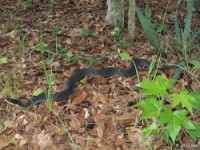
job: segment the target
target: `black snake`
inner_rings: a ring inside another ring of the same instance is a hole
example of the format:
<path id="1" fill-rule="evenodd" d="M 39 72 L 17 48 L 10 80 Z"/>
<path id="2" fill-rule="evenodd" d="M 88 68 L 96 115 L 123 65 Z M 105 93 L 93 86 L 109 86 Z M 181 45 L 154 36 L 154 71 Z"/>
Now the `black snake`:
<path id="1" fill-rule="evenodd" d="M 138 58 L 132 60 L 129 67 L 127 69 L 123 69 L 115 67 L 110 67 L 103 69 L 84 68 L 79 70 L 72 75 L 68 80 L 64 82 L 63 90 L 52 95 L 54 101 L 58 102 L 61 101 L 67 100 L 72 94 L 75 83 L 79 81 L 87 76 L 98 76 L 98 75 L 102 76 L 106 78 L 115 75 L 126 77 L 130 77 L 136 74 L 137 70 L 137 69 L 139 66 L 143 66 L 149 68 L 150 64 L 149 60 Z M 43 102 L 47 100 L 47 95 L 45 91 L 37 96 L 35 96 L 30 100 L 25 103 L 24 103 L 17 99 L 7 98 L 4 100 L 8 103 L 12 105 L 14 105 L 23 109 L 27 109 L 33 105 L 33 104 L 37 104 L 41 102 Z M 170 68 L 175 67 L 173 66 L 169 66 L 167 67 L 159 68 L 159 70 L 163 71 Z"/>

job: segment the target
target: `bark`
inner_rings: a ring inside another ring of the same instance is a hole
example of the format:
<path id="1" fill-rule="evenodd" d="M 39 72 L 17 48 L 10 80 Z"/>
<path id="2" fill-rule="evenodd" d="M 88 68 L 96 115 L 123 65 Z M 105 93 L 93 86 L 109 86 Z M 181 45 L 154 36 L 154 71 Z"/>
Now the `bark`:
<path id="1" fill-rule="evenodd" d="M 135 36 L 135 6 L 136 8 L 135 4 L 135 0 L 129 0 L 129 4 L 128 17 L 128 32 L 129 36 L 133 39 Z"/>
<path id="2" fill-rule="evenodd" d="M 107 4 L 108 8 L 107 11 L 106 20 L 110 25 L 115 26 L 119 26 L 123 27 L 124 25 L 124 0 L 107 0 Z"/>

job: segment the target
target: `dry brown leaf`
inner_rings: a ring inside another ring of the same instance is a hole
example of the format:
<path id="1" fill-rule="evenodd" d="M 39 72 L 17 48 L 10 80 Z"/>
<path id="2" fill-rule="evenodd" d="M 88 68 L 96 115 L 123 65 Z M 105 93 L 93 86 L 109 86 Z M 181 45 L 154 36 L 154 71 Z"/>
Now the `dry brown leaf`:
<path id="1" fill-rule="evenodd" d="M 18 142 L 20 147 L 21 147 L 28 142 L 23 136 L 19 134 L 15 134 L 15 139 L 19 141 L 20 142 Z"/>
<path id="2" fill-rule="evenodd" d="M 71 105 L 75 105 L 79 104 L 85 100 L 87 96 L 87 94 L 88 93 L 84 92 L 74 98 L 72 101 Z"/>
<path id="3" fill-rule="evenodd" d="M 1 92 L 0 90 L 0 99 L 7 97 L 6 96 L 6 90 L 4 88 Z"/>
<path id="4" fill-rule="evenodd" d="M 95 98 L 94 96 L 94 101 L 98 101 L 104 103 L 104 104 L 109 103 L 109 100 L 108 95 L 104 94 L 97 92 L 99 93 L 94 92 Z"/>
<path id="5" fill-rule="evenodd" d="M 38 119 L 38 120 L 31 122 L 26 126 L 25 131 L 27 132 L 31 129 L 36 125 L 40 123 L 41 121 L 41 119 Z"/>
<path id="6" fill-rule="evenodd" d="M 13 140 L 12 142 L 11 137 L 0 137 L 0 149 L 2 149 L 12 143 L 13 143 Z"/>
<path id="7" fill-rule="evenodd" d="M 117 115 L 116 120 L 123 124 L 131 123 L 133 120 L 133 116 L 134 118 L 133 113 L 124 112 L 124 114 L 120 116 L 118 116 Z"/>
<path id="8" fill-rule="evenodd" d="M 95 129 L 97 132 L 98 137 L 101 139 L 103 139 L 103 138 L 105 127 L 104 123 L 102 123 L 98 124 L 95 128 Z"/>
<path id="9" fill-rule="evenodd" d="M 68 38 L 67 40 L 66 38 L 66 43 L 70 45 L 71 43 L 72 45 L 72 41 Z"/>
<path id="10" fill-rule="evenodd" d="M 76 115 L 72 115 L 72 118 L 70 123 L 69 123 L 71 127 L 78 130 L 79 128 L 80 130 L 81 125 L 80 121 L 74 116 Z"/>
<path id="11" fill-rule="evenodd" d="M 109 144 L 109 145 L 101 143 L 99 143 L 98 146 L 99 146 L 99 150 L 115 150 L 114 146 L 112 145 L 114 144 Z"/>
<path id="12" fill-rule="evenodd" d="M 41 150 L 51 149 L 52 150 L 57 150 L 57 149 L 54 145 L 52 140 L 51 139 L 49 134 L 44 134 L 44 129 L 41 133 L 34 135 L 33 136 L 33 142 L 39 146 Z"/>

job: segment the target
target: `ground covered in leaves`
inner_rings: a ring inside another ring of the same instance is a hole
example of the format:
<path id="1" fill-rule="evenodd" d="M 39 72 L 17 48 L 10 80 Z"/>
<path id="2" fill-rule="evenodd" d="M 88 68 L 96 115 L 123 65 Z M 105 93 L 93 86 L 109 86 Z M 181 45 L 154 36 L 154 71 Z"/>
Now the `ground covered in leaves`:
<path id="1" fill-rule="evenodd" d="M 129 106 L 129 102 L 133 102 L 139 100 L 140 94 L 136 85 L 138 80 L 136 77 L 126 78 L 114 76 L 110 78 L 96 77 L 88 78 L 75 86 L 74 93 L 67 102 L 58 103 L 54 103 L 52 112 L 49 111 L 46 103 L 41 104 L 34 106 L 28 110 L 22 110 L 16 107 L 11 106 L 4 102 L 4 99 L 9 96 L 26 100 L 31 98 L 35 90 L 40 88 L 45 89 L 48 85 L 41 62 L 49 59 L 49 57 L 54 56 L 53 62 L 45 68 L 49 74 L 52 66 L 52 74 L 54 78 L 52 85 L 52 91 L 61 91 L 64 81 L 78 69 L 90 66 L 97 68 L 104 68 L 110 66 L 114 66 L 123 68 L 128 67 L 129 63 L 120 59 L 114 42 L 110 32 L 114 29 L 105 22 L 106 10 L 106 2 L 101 0 L 95 1 L 84 0 L 76 1 L 75 4 L 70 1 L 63 1 L 56 4 L 52 5 L 47 1 L 38 1 L 28 7 L 23 6 L 22 0 L 15 1 L 11 0 L 0 0 L 0 55 L 8 58 L 8 63 L 1 65 L 0 80 L 0 149 L 64 149 L 100 149 L 104 150 L 137 149 L 146 149 L 150 147 L 154 149 L 169 149 L 163 142 L 161 135 L 151 136 L 143 141 L 142 136 L 142 129 L 147 125 L 138 119 L 142 111 L 137 108 Z M 130 54 L 134 58 L 142 57 L 152 61 L 156 56 L 156 52 L 143 36 L 143 32 L 137 21 L 136 39 L 133 46 L 129 47 L 125 52 Z M 170 2 L 162 0 L 149 3 L 153 18 L 162 17 L 167 12 L 168 18 L 166 24 L 169 28 L 173 26 L 173 17 L 171 18 L 176 9 L 175 1 Z M 177 51 L 175 48 L 168 46 L 166 52 L 162 58 L 162 65 L 174 64 L 178 62 Z M 183 75 L 181 85 L 176 86 L 183 89 L 184 85 L 191 84 L 192 88 L 199 90 L 199 86 L 192 82 L 188 83 L 189 80 Z M 192 28 L 196 29 L 199 25 L 199 11 L 195 12 Z M 88 29 L 97 36 L 85 36 L 80 33 L 84 29 Z M 147 70 L 143 69 L 140 72 L 140 82 L 146 79 Z M 53 32 L 56 26 L 61 28 L 61 32 L 56 40 Z M 183 133 L 182 138 L 183 142 L 192 143 L 193 141 Z M 130 41 L 127 35 L 127 27 L 123 31 L 123 36 L 125 40 Z M 145 5 L 145 1 L 139 1 L 138 6 L 143 9 Z M 184 14 L 186 9 L 184 5 L 181 8 Z M 41 54 L 42 46 L 47 49 Z M 166 46 L 169 38 L 166 35 Z M 184 15 L 179 18 L 183 22 Z M 165 76 L 171 77 L 171 75 L 163 74 Z M 166 12 L 167 2 L 169 4 Z M 57 48 L 54 44 L 60 45 Z M 37 46 L 40 45 L 39 51 Z"/>

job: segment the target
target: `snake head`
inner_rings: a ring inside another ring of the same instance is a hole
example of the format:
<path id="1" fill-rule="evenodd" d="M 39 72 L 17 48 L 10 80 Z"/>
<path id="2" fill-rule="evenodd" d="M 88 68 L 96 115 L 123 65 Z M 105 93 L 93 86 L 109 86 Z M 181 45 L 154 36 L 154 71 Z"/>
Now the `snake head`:
<path id="1" fill-rule="evenodd" d="M 19 100 L 10 98 L 6 98 L 5 101 L 6 102 L 11 105 L 18 107 L 22 109 L 28 109 L 29 107 L 29 105 L 23 103 Z"/>

